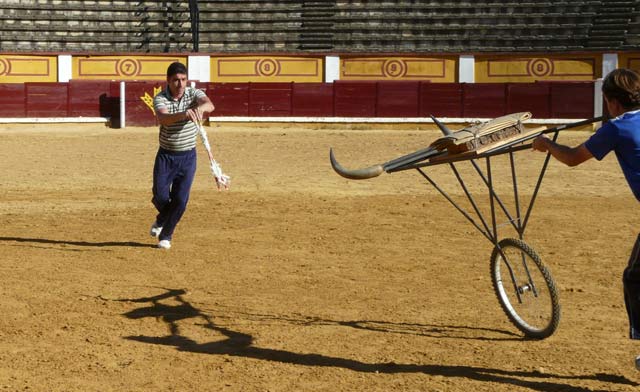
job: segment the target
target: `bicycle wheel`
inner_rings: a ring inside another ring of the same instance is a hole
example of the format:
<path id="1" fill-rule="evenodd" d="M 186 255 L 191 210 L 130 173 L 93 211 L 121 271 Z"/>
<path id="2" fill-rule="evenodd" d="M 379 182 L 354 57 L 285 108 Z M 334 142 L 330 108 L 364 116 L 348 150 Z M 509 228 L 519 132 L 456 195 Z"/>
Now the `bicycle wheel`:
<path id="1" fill-rule="evenodd" d="M 502 308 L 512 323 L 529 338 L 543 339 L 552 335 L 558 326 L 560 318 L 560 309 L 558 293 L 550 272 L 533 249 L 524 242 L 517 239 L 507 238 L 500 241 L 493 251 L 491 257 L 491 275 L 494 289 Z"/>

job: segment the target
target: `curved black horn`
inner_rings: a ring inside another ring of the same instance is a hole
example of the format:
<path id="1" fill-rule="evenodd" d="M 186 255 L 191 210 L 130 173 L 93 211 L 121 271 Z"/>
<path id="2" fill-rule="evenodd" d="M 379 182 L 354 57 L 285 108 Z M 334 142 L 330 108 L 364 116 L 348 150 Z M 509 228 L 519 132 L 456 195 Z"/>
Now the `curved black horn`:
<path id="1" fill-rule="evenodd" d="M 383 169 L 382 165 L 376 165 L 365 168 L 359 169 L 349 170 L 342 167 L 336 160 L 332 149 L 330 149 L 330 158 L 331 164 L 334 170 L 340 175 L 345 178 L 358 180 L 359 179 L 367 179 L 379 176 L 384 170 Z"/>
<path id="2" fill-rule="evenodd" d="M 430 116 L 431 118 L 438 127 L 442 132 L 444 135 L 445 136 L 449 136 L 453 134 L 453 132 L 448 129 L 448 127 L 439 121 L 435 116 L 431 115 Z"/>

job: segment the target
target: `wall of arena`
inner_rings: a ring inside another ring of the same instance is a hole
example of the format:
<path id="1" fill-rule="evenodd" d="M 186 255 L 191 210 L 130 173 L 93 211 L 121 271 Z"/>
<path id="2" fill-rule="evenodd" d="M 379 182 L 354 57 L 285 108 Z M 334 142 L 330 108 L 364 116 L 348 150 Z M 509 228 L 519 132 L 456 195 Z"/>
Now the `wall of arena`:
<path id="1" fill-rule="evenodd" d="M 571 119 L 594 117 L 603 113 L 597 84 L 604 74 L 620 66 L 640 70 L 640 53 L 596 53 L 520 55 L 366 56 L 361 55 L 323 56 L 301 55 L 170 55 L 30 54 L 0 53 L 0 102 L 0 122 L 11 118 L 78 117 L 105 119 L 121 125 L 151 125 L 155 123 L 150 100 L 163 85 L 168 64 L 177 60 L 188 65 L 190 80 L 209 94 L 217 108 L 215 114 L 219 119 L 263 117 L 425 118 L 431 116 L 461 118 L 493 117 L 516 111 L 532 111 L 534 118 Z M 126 111 L 123 117 L 119 103 L 123 92 Z"/>
<path id="2" fill-rule="evenodd" d="M 508 113 L 529 111 L 538 119 L 577 119 L 593 117 L 595 84 L 590 82 L 488 83 L 434 83 L 415 81 L 336 81 L 332 83 L 194 83 L 196 87 L 206 92 L 217 108 L 212 115 L 216 121 L 249 121 L 254 118 L 288 121 L 299 119 L 310 121 L 320 118 L 341 119 L 400 119 L 418 122 L 431 116 L 460 119 L 469 118 L 492 118 Z M 66 83 L 49 83 L 31 82 L 19 84 L 0 84 L 0 121 L 23 122 L 39 122 L 66 121 L 71 118 L 81 117 L 85 122 L 108 121 L 121 128 L 124 124 L 140 126 L 156 125 L 151 98 L 164 87 L 161 81 L 81 81 L 72 80 Z M 122 122 L 120 106 L 127 108 Z"/>
<path id="3" fill-rule="evenodd" d="M 408 56 L 365 56 L 351 55 L 335 56 L 229 55 L 80 55 L 50 54 L 46 55 L 0 54 L 0 83 L 49 82 L 64 82 L 72 80 L 163 80 L 167 64 L 173 61 L 181 61 L 189 65 L 192 79 L 202 82 L 297 82 L 331 82 L 335 80 L 417 80 L 438 83 L 465 82 L 483 82 L 488 83 L 505 82 L 568 81 L 592 81 L 600 78 L 612 68 L 623 67 L 640 70 L 640 52 L 636 53 L 602 54 L 598 53 L 568 54 L 512 55 Z"/>

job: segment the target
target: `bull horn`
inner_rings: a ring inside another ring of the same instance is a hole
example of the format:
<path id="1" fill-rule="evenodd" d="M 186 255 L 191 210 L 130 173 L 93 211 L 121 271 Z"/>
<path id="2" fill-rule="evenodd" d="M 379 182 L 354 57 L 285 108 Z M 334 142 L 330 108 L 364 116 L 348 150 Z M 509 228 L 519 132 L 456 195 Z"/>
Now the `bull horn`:
<path id="1" fill-rule="evenodd" d="M 384 170 L 383 169 L 382 165 L 376 165 L 360 169 L 348 170 L 341 166 L 336 160 L 332 149 L 330 149 L 330 158 L 331 164 L 334 170 L 341 176 L 350 179 L 358 180 L 359 179 L 367 179 L 379 176 Z"/>
<path id="2" fill-rule="evenodd" d="M 445 136 L 450 136 L 454 133 L 452 131 L 448 129 L 448 127 L 442 123 L 435 117 L 432 115 L 430 115 L 431 118 L 438 127 L 442 132 L 444 135 Z"/>

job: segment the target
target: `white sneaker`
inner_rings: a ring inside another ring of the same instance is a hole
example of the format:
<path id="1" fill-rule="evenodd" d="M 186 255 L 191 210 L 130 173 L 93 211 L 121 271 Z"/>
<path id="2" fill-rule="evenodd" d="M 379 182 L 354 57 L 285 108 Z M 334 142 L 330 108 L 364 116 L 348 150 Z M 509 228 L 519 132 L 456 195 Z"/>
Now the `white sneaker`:
<path id="1" fill-rule="evenodd" d="M 160 240 L 158 243 L 157 247 L 161 249 L 170 249 L 171 247 L 171 242 L 168 240 Z"/>
<path id="2" fill-rule="evenodd" d="M 636 369 L 640 371 L 640 355 L 635 358 L 635 365 Z"/>
<path id="3" fill-rule="evenodd" d="M 162 230 L 162 226 L 158 226 L 157 222 L 154 222 L 151 227 L 150 231 L 150 235 L 157 238 L 160 234 Z"/>

